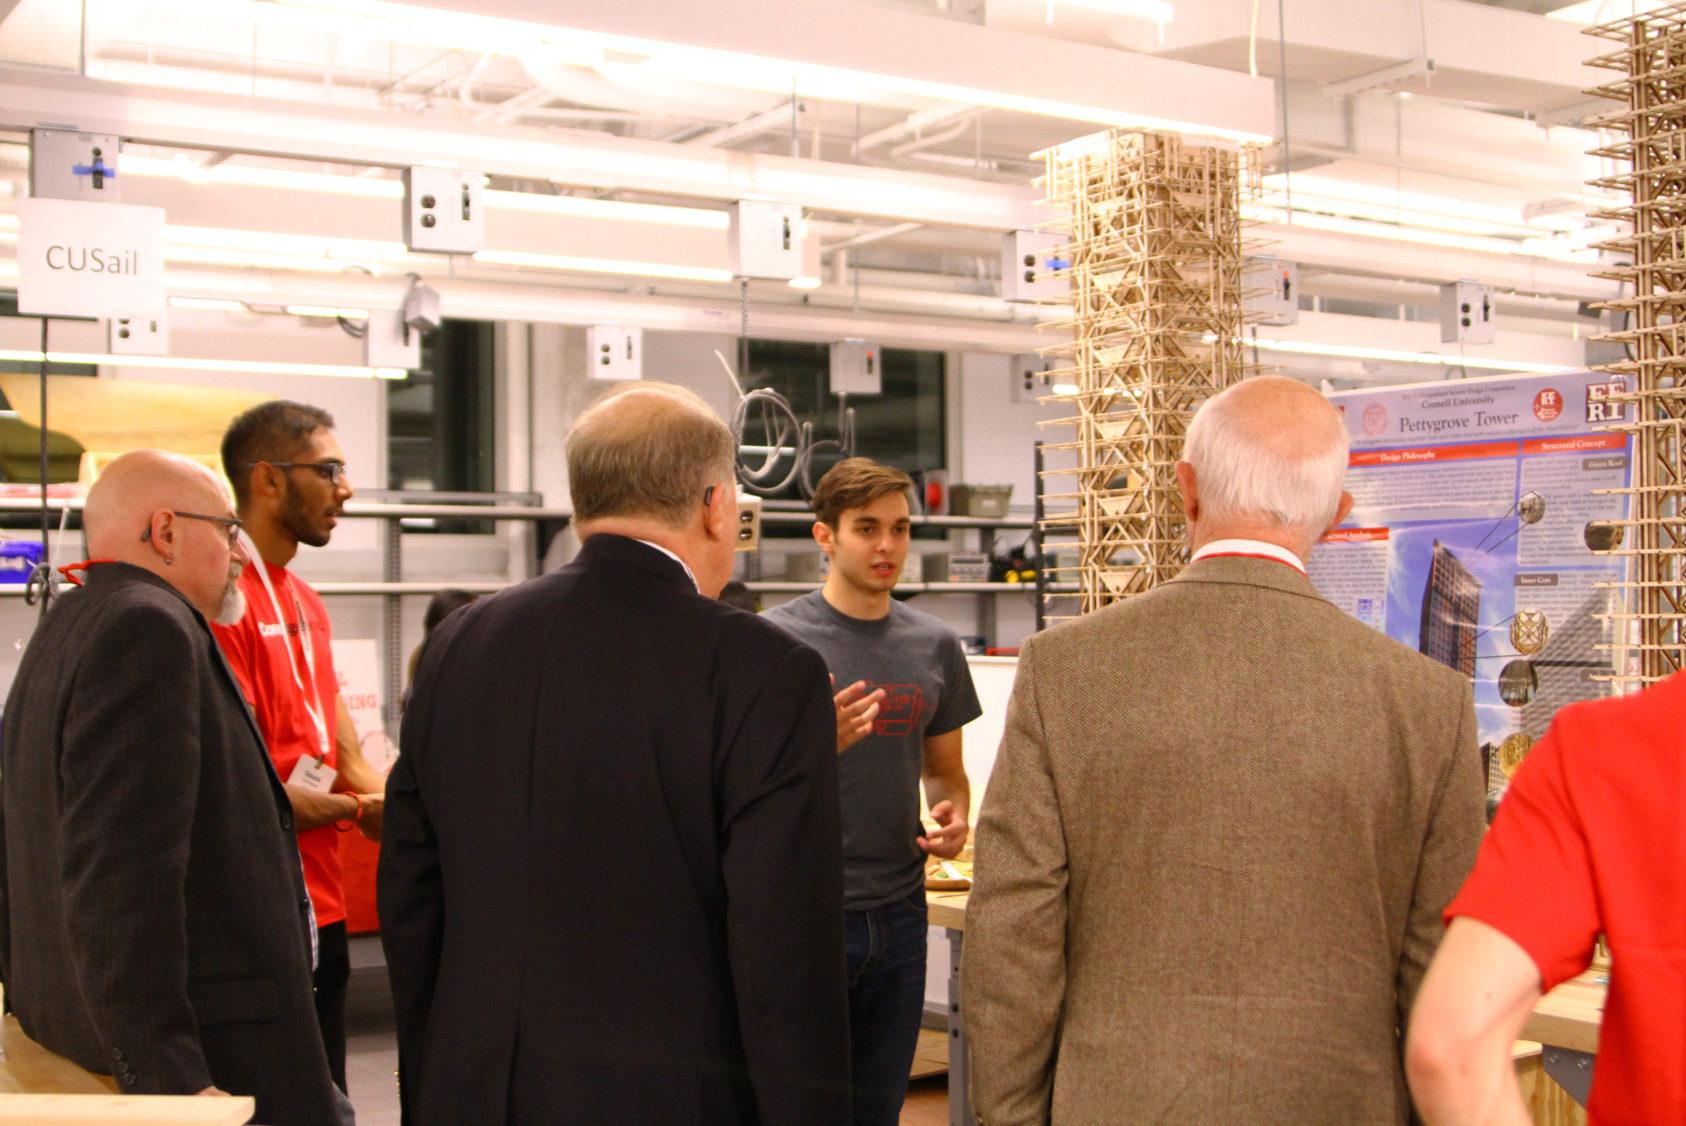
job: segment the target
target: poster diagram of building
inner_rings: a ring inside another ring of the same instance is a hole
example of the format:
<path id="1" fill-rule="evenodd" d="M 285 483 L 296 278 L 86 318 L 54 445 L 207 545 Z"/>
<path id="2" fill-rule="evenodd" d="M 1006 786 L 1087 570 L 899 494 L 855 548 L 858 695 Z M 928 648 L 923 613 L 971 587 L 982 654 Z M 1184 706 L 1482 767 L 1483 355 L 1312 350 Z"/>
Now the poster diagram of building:
<path id="1" fill-rule="evenodd" d="M 1476 645 L 1480 611 L 1481 584 L 1448 547 L 1435 539 L 1428 578 L 1423 590 L 1419 651 L 1473 679 L 1476 675 Z"/>
<path id="2" fill-rule="evenodd" d="M 1628 487 L 1630 460 L 1627 435 L 1605 431 L 1612 377 L 1592 372 L 1444 382 L 1330 394 L 1346 421 L 1352 449 L 1346 485 L 1355 502 L 1347 524 L 1326 536 L 1310 556 L 1310 578 L 1326 598 L 1364 623 L 1470 677 L 1473 686 L 1482 747 L 1532 745 L 1564 703 L 1606 695 L 1611 663 L 1604 619 L 1625 559 L 1588 548 L 1588 525 L 1625 516 L 1626 498 L 1598 491 Z"/>

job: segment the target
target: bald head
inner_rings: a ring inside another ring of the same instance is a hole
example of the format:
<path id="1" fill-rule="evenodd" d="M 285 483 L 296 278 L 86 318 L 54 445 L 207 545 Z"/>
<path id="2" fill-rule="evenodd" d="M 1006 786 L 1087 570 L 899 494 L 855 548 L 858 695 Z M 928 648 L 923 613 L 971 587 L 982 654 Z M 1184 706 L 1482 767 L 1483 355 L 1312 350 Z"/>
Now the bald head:
<path id="1" fill-rule="evenodd" d="M 567 438 L 567 460 L 575 521 L 583 522 L 612 517 L 643 517 L 678 528 L 693 521 L 708 487 L 733 479 L 735 455 L 732 432 L 696 393 L 680 386 L 659 383 L 639 383 L 610 394 L 579 415 Z"/>
<path id="2" fill-rule="evenodd" d="M 108 465 L 88 492 L 84 512 L 84 526 L 91 556 L 133 561 L 132 557 L 152 550 L 140 540 L 156 511 L 167 510 L 220 513 L 227 506 L 216 478 L 205 466 L 179 455 L 157 450 L 139 450 L 122 455 Z"/>
<path id="3" fill-rule="evenodd" d="M 1342 416 L 1315 390 L 1297 381 L 1266 375 L 1245 381 L 1206 401 L 1197 414 L 1186 438 L 1184 458 L 1196 481 L 1202 520 L 1277 528 L 1311 542 L 1335 522 L 1343 504 L 1342 486 L 1348 458 L 1348 439 Z"/>
<path id="4" fill-rule="evenodd" d="M 155 450 L 138 450 L 123 455 L 108 464 L 89 491 L 84 508 L 84 528 L 90 557 L 118 561 L 148 570 L 169 582 L 208 619 L 232 624 L 244 609 L 234 583 L 246 558 L 242 549 L 230 546 L 228 526 L 220 521 L 232 517 L 231 501 L 224 486 L 208 468 L 181 455 Z"/>

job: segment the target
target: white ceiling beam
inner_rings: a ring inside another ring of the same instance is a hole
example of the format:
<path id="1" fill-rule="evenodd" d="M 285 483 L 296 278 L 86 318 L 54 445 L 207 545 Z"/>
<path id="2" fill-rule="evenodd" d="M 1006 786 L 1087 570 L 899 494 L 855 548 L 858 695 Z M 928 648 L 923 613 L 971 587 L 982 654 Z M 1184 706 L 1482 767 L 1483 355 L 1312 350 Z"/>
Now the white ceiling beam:
<path id="1" fill-rule="evenodd" d="M 1256 5 L 1250 0 L 1178 0 L 1175 20 L 1164 28 L 1162 45 L 1154 28 L 1136 21 L 1119 21 L 1112 32 L 1119 43 L 1172 58 L 1243 71 L 1247 70 L 1253 10 L 1259 7 L 1257 57 L 1260 74 L 1275 75 L 1279 69 L 1279 28 L 1285 25 L 1287 69 L 1291 79 L 1323 83 L 1355 78 L 1410 59 L 1433 59 L 1433 71 L 1404 79 L 1399 87 L 1410 92 L 1514 109 L 1543 110 L 1583 100 L 1582 90 L 1605 81 L 1604 73 L 1583 65 L 1598 49 L 1575 26 L 1533 14 L 1459 0 L 1403 0 L 1342 0 L 1338 18 L 1332 18 L 1328 0 L 1285 0 L 1281 24 L 1276 3 Z"/>
<path id="2" fill-rule="evenodd" d="M 1055 43 L 1043 37 L 840 0 L 804 0 L 798 9 L 786 0 L 641 0 L 633 4 L 605 4 L 597 0 L 412 0 L 411 6 L 512 20 L 544 27 L 684 46 L 794 64 L 870 75 L 903 86 L 930 89 L 934 98 L 1010 108 L 1009 101 L 1071 107 L 1048 115 L 1107 124 L 1126 114 L 1184 123 L 1199 130 L 1272 135 L 1275 129 L 1271 82 L 1265 79 L 1083 44 Z"/>
<path id="3" fill-rule="evenodd" d="M 616 138 L 585 132 L 569 134 L 516 126 L 455 127 L 381 112 L 294 105 L 228 95 L 199 95 L 0 67 L 0 127 L 20 130 L 49 125 L 115 134 L 136 142 L 327 162 L 400 168 L 421 163 L 444 164 L 512 177 L 548 180 L 574 186 L 724 200 L 759 198 L 797 204 L 815 210 L 949 226 L 1007 230 L 1031 227 L 1045 219 L 1035 189 L 864 166 Z"/>
<path id="4" fill-rule="evenodd" d="M 1302 312 L 1297 325 L 1277 327 L 1258 326 L 1256 335 L 1261 339 L 1288 342 L 1307 342 L 1331 348 L 1349 347 L 1492 361 L 1518 361 L 1528 364 L 1548 364 L 1576 370 L 1586 364 L 1586 341 L 1555 335 L 1497 331 L 1492 345 L 1463 345 L 1441 343 L 1438 321 L 1406 321 L 1327 313 Z M 1269 363 L 1294 357 L 1295 353 L 1260 349 L 1260 362 Z M 1473 375 L 1495 374 L 1490 369 L 1468 368 Z M 1435 365 L 1420 365 L 1425 374 L 1436 370 Z M 1376 361 L 1353 361 L 1356 365 Z"/>
<path id="5" fill-rule="evenodd" d="M 1517 293 L 1589 301 L 1612 300 L 1619 294 L 1618 284 L 1589 276 L 1587 267 L 1528 256 L 1495 254 L 1426 245 L 1412 245 L 1346 233 L 1335 234 L 1279 224 L 1262 224 L 1248 229 L 1249 236 L 1259 240 L 1263 252 L 1310 266 L 1364 276 L 1411 279 L 1441 284 L 1467 277 Z"/>
<path id="6" fill-rule="evenodd" d="M 441 313 L 448 318 L 583 325 L 611 323 L 654 330 L 736 335 L 741 320 L 737 295 L 715 299 L 528 286 L 457 278 L 428 279 L 441 295 Z M 858 337 L 897 347 L 946 349 L 1023 354 L 1053 342 L 1051 336 L 1032 323 L 925 315 L 911 316 L 851 309 L 848 295 L 838 297 L 842 307 L 761 303 L 752 287 L 751 330 L 755 337 L 819 342 Z M 277 306 L 308 304 L 353 308 L 394 308 L 403 300 L 400 283 L 351 275 L 309 277 L 171 269 L 166 272 L 165 287 L 172 296 L 225 297 Z"/>

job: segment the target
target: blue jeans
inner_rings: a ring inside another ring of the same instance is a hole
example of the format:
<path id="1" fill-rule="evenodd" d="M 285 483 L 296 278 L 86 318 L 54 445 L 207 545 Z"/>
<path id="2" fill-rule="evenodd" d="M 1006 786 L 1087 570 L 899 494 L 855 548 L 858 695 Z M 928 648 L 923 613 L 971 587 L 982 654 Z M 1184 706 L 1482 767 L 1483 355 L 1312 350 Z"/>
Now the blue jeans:
<path id="1" fill-rule="evenodd" d="M 908 897 L 880 907 L 844 912 L 849 997 L 854 1126 L 897 1126 L 919 1033 L 924 1004 L 927 942 L 927 915 L 923 883 Z"/>

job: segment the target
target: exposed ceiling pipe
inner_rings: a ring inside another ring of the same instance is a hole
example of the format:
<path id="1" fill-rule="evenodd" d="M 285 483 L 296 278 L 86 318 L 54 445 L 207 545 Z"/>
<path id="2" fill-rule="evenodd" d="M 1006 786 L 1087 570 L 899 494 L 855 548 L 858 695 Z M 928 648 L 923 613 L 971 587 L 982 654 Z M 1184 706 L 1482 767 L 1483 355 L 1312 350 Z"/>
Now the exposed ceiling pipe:
<path id="1" fill-rule="evenodd" d="M 738 141 L 778 128 L 788 127 L 793 112 L 800 112 L 799 105 L 795 107 L 789 99 L 780 104 L 735 123 L 712 130 L 683 142 L 688 145 L 703 147 L 724 147 Z"/>
<path id="2" fill-rule="evenodd" d="M 525 111 L 540 108 L 554 99 L 554 95 L 545 87 L 535 87 L 510 97 L 496 104 L 478 103 L 486 106 L 475 114 L 475 120 L 488 121 L 508 121 Z M 469 95 L 466 81 L 461 90 L 465 101 L 474 101 Z"/>
<path id="3" fill-rule="evenodd" d="M 958 118 L 968 120 L 982 111 L 980 107 L 962 104 L 946 104 L 915 112 L 900 122 L 861 137 L 854 148 L 856 157 L 868 149 L 898 141 L 910 135 L 916 136 L 924 130 L 953 121 Z"/>
<path id="4" fill-rule="evenodd" d="M 765 102 L 726 92 L 692 86 L 683 97 L 675 97 L 652 81 L 648 90 L 635 83 L 629 67 L 615 67 L 598 70 L 585 69 L 563 61 L 538 55 L 519 60 L 534 84 L 548 91 L 554 99 L 588 107 L 638 113 L 666 119 L 674 116 L 676 107 L 682 108 L 684 116 L 723 122 L 734 121 Z"/>
<path id="5" fill-rule="evenodd" d="M 969 118 L 964 118 L 948 128 L 936 133 L 906 142 L 891 149 L 888 155 L 894 160 L 904 159 L 922 149 L 948 142 L 972 128 Z"/>
<path id="6" fill-rule="evenodd" d="M 920 229 L 923 224 L 909 222 L 870 230 L 821 246 L 822 254 L 869 244 Z"/>

